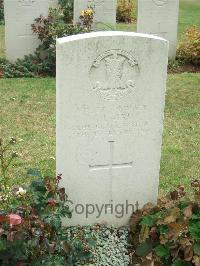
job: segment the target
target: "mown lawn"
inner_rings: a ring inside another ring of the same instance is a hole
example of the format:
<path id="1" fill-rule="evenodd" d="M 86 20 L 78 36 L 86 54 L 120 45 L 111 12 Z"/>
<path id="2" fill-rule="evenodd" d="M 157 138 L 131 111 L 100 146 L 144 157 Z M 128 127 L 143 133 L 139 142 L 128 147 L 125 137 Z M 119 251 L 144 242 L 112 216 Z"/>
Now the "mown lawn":
<path id="1" fill-rule="evenodd" d="M 196 26 L 200 27 L 200 0 L 180 0 L 179 18 L 178 33 L 178 38 L 180 41 L 183 37 L 183 35 L 187 28 L 192 25 L 198 25 Z"/>
<path id="2" fill-rule="evenodd" d="M 199 122 L 200 114 L 200 74 L 182 73 L 184 74 L 169 75 L 168 77 L 166 101 L 164 127 L 163 144 L 162 153 L 160 179 L 160 185 L 164 190 L 168 190 L 179 184 L 183 184 L 188 185 L 192 178 L 200 178 L 200 144 L 199 140 L 200 132 L 200 126 Z"/>
<path id="3" fill-rule="evenodd" d="M 18 146 L 14 147 L 20 155 L 20 159 L 16 161 L 16 164 L 11 171 L 14 177 L 20 177 L 22 173 L 25 173 L 27 168 L 40 168 L 44 173 L 53 175 L 55 171 L 55 127 L 56 123 L 55 116 L 55 79 L 48 78 L 44 79 L 0 79 L 0 136 L 5 138 L 14 136 L 21 140 Z"/>
<path id="4" fill-rule="evenodd" d="M 4 139 L 13 136 L 22 139 L 17 148 L 20 156 L 16 163 L 11 170 L 12 176 L 17 178 L 24 174 L 28 168 L 40 168 L 44 174 L 51 175 L 55 175 L 55 127 L 56 123 L 55 116 L 55 79 L 48 78 L 42 79 L 1 79 L 0 82 L 0 134 Z M 199 153 L 200 149 L 199 140 L 199 119 L 200 109 L 199 105 L 200 99 L 199 91 L 200 87 L 200 74 L 185 74 L 169 75 L 168 79 L 163 143 L 160 179 L 160 187 L 165 190 L 169 190 L 178 184 L 184 184 L 188 185 L 192 178 L 198 178 L 200 166 Z"/>
<path id="5" fill-rule="evenodd" d="M 16 180 L 24 174 L 28 168 L 40 168 L 44 174 L 51 175 L 55 175 L 55 126 L 56 122 L 55 117 L 55 79 L 51 78 L 45 78 L 43 79 L 0 79 L 0 136 L 6 138 L 13 136 L 17 137 L 22 140 L 16 148 L 21 155 L 11 170 L 11 174 Z M 200 110 L 199 104 L 200 74 L 185 74 L 169 75 L 168 79 L 166 103 L 163 144 L 160 177 L 160 189 L 169 190 L 178 184 L 184 184 L 188 185 L 192 178 L 200 178 L 199 171 L 200 167 L 199 152 L 200 148 L 199 139 L 200 131 L 198 127 Z M 186 28 L 190 25 L 196 24 L 200 26 L 200 0 L 180 0 L 180 10 L 178 35 L 180 41 Z M 0 25 L 0 58 L 4 56 L 4 26 Z M 132 31 L 136 29 L 136 25 L 117 24 L 117 30 L 128 30 Z"/>

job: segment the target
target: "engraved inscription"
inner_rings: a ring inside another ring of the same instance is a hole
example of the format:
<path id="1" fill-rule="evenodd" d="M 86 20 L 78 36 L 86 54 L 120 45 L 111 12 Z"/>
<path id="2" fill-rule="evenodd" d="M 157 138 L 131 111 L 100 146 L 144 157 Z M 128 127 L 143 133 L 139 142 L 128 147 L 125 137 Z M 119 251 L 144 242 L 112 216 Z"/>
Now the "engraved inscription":
<path id="1" fill-rule="evenodd" d="M 23 6 L 32 6 L 32 4 L 36 1 L 34 0 L 19 0 L 19 3 Z"/>
<path id="2" fill-rule="evenodd" d="M 103 137 L 106 137 L 111 134 L 118 135 L 124 135 L 143 136 L 147 136 L 149 129 L 150 124 L 148 120 L 143 120 L 141 119 L 135 120 L 136 117 L 140 117 L 146 110 L 146 105 L 137 105 L 133 103 L 132 105 L 117 105 L 115 108 L 115 112 L 109 112 L 109 109 L 102 106 L 97 107 L 96 112 L 92 112 L 90 106 L 86 105 L 82 105 L 74 106 L 74 114 L 77 113 L 79 114 L 79 117 L 74 116 L 73 122 L 70 126 L 68 123 L 68 128 L 72 135 L 77 136 L 92 136 L 92 137 L 100 135 Z M 79 121 L 78 123 L 75 121 Z M 84 118 L 87 117 L 87 119 Z"/>
<path id="3" fill-rule="evenodd" d="M 158 6 L 162 6 L 166 4 L 167 4 L 168 0 L 151 0 Z"/>
<path id="4" fill-rule="evenodd" d="M 139 74 L 139 69 L 138 64 L 135 58 L 127 52 L 122 50 L 109 50 L 100 55 L 93 63 L 90 71 L 90 75 L 94 91 L 101 95 L 104 99 L 109 100 L 116 100 L 129 93 L 134 90 L 137 78 Z"/>

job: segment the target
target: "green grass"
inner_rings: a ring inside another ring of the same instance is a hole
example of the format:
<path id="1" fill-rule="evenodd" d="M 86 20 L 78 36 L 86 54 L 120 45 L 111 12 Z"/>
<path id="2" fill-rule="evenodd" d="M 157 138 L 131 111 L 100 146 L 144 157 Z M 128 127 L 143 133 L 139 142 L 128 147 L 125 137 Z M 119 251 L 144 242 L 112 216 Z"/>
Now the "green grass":
<path id="1" fill-rule="evenodd" d="M 0 119 L 0 135 L 4 138 L 14 136 L 22 140 L 16 148 L 20 155 L 20 159 L 16 161 L 16 164 L 11 171 L 13 176 L 20 177 L 21 173 L 25 173 L 27 168 L 39 168 L 46 174 L 54 174 L 55 170 L 55 160 L 51 157 L 55 157 L 55 126 L 56 122 L 55 117 L 55 80 L 50 78 L 44 79 L 0 79 Z"/>
<path id="2" fill-rule="evenodd" d="M 170 75 L 168 77 L 166 102 L 165 115 L 163 143 L 161 166 L 161 174 L 160 183 L 162 188 L 169 190 L 178 184 L 184 184 L 188 185 L 192 178 L 200 178 L 200 144 L 199 140 L 200 130 L 199 124 L 200 112 L 200 108 L 199 104 L 200 100 L 200 74 L 195 74 L 183 73 L 185 74 Z"/>
<path id="3" fill-rule="evenodd" d="M 28 168 L 32 167 L 41 169 L 43 173 L 53 175 L 55 174 L 55 160 L 52 158 L 55 157 L 55 127 L 56 123 L 55 116 L 55 79 L 47 78 L 42 79 L 1 79 L 0 82 L 0 118 L 0 122 L 1 136 L 5 138 L 12 136 L 22 139 L 18 146 L 20 157 L 11 170 L 13 177 L 20 177 Z M 176 184 L 184 184 L 188 185 L 192 178 L 198 178 L 200 166 L 199 159 L 199 134 L 198 121 L 200 112 L 198 103 L 200 102 L 199 95 L 200 74 L 185 74 L 169 75 L 168 79 L 163 142 L 160 181 L 160 187 L 166 190 L 173 188 Z"/>
<path id="4" fill-rule="evenodd" d="M 2 25 L 0 25 L 0 58 L 4 57 L 5 55 L 5 50 L 4 52 L 5 47 L 4 40 L 4 26 Z"/>
<path id="5" fill-rule="evenodd" d="M 135 23 L 129 24 L 122 23 L 118 23 L 116 27 L 117 30 L 122 31 L 137 31 L 137 27 Z"/>
<path id="6" fill-rule="evenodd" d="M 12 177 L 19 177 L 25 173 L 26 169 L 31 168 L 40 168 L 43 173 L 53 175 L 55 174 L 55 91 L 55 80 L 50 78 L 43 79 L 0 79 L 0 135 L 4 138 L 11 136 L 15 136 L 22 140 L 17 147 L 20 157 L 11 170 Z M 199 119 L 199 114 L 198 103 L 200 102 L 199 95 L 200 74 L 189 74 L 185 73 L 177 75 L 169 75 L 168 80 L 165 115 L 164 132 L 162 154 L 160 178 L 160 187 L 165 190 L 169 190 L 178 184 L 184 184 L 188 185 L 192 178 L 199 178 L 199 171 L 200 167 L 199 158 Z M 178 35 L 180 41 L 187 26 L 195 24 L 200 26 L 200 0 L 180 0 L 180 9 Z M 0 57 L 4 57 L 4 26 L 0 25 Z M 118 24 L 116 29 L 121 30 L 136 31 L 136 24 Z"/>
<path id="7" fill-rule="evenodd" d="M 196 26 L 200 27 L 200 0 L 180 0 L 179 18 L 178 33 L 178 38 L 180 41 L 183 37 L 183 35 L 187 28 L 192 25 L 198 25 Z"/>

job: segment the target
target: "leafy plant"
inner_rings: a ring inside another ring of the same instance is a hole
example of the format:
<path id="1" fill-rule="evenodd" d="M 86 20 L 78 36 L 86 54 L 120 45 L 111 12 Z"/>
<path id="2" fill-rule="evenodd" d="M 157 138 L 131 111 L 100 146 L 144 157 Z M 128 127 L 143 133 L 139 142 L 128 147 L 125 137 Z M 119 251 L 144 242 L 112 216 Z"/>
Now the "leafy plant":
<path id="1" fill-rule="evenodd" d="M 193 265 L 197 266 L 200 265 L 200 180 L 194 180 L 191 184 L 193 191 L 193 199 L 189 200 L 187 197 L 183 186 L 179 186 L 178 190 L 173 191 L 165 197 L 159 199 L 157 206 L 153 206 L 152 204 L 147 204 L 140 210 L 134 213 L 130 221 L 130 239 L 135 251 L 136 256 L 132 259 L 141 262 L 158 263 L 158 265 L 171 265 L 176 266 Z"/>
<path id="2" fill-rule="evenodd" d="M 11 139 L 7 142 L 9 143 L 4 144 L 2 139 L 0 137 L 0 197 L 1 207 L 1 211 L 5 209 L 7 210 L 8 209 L 11 207 L 11 201 L 12 197 L 11 196 L 11 192 L 10 187 L 12 186 L 12 182 L 7 174 L 8 170 L 12 163 L 18 156 L 18 155 L 13 149 L 14 144 L 15 146 L 16 140 L 15 138 L 9 138 Z"/>
<path id="3" fill-rule="evenodd" d="M 55 178 L 45 177 L 44 179 L 38 170 L 32 169 L 28 171 L 27 175 L 32 177 L 33 181 L 28 185 L 21 187 L 15 187 L 12 180 L 10 180 L 8 172 L 9 168 L 16 157 L 16 152 L 13 152 L 13 146 L 17 139 L 11 138 L 8 143 L 0 142 L 0 166 L 1 172 L 0 179 L 0 196 L 0 265 L 65 265 L 75 265 L 72 263 L 79 258 L 83 260 L 90 257 L 90 250 L 89 239 L 84 239 L 84 235 L 69 237 L 69 232 L 67 228 L 62 226 L 62 219 L 71 217 L 68 198 L 65 192 L 65 189 L 59 186 L 62 175 L 59 175 Z"/>
<path id="4" fill-rule="evenodd" d="M 133 0 L 118 0 L 117 5 L 117 21 L 120 22 L 131 23 L 133 19 L 133 13 L 135 9 L 135 4 Z"/>
<path id="5" fill-rule="evenodd" d="M 94 17 L 94 13 L 95 13 L 93 8 L 89 8 L 85 10 L 82 10 L 80 18 L 80 22 L 81 22 L 80 24 L 83 28 L 84 26 L 85 31 L 87 32 L 91 31 L 93 21 Z"/>
<path id="6" fill-rule="evenodd" d="M 184 66 L 183 62 L 180 60 L 170 60 L 168 63 L 168 71 L 174 73 L 178 72 L 182 66 Z"/>
<path id="7" fill-rule="evenodd" d="M 0 0 L 0 24 L 4 24 L 4 0 Z"/>
<path id="8" fill-rule="evenodd" d="M 185 34 L 185 37 L 183 41 L 178 45 L 177 56 L 178 59 L 181 60 L 186 63 L 190 63 L 195 65 L 200 66 L 200 31 L 198 27 L 197 26 L 193 26 L 189 28 L 188 28 Z"/>
<path id="9" fill-rule="evenodd" d="M 74 0 L 59 0 L 58 2 L 61 7 L 63 10 L 64 17 L 64 21 L 67 23 L 71 23 L 73 19 L 73 12 L 74 4 Z"/>
<path id="10" fill-rule="evenodd" d="M 39 75 L 40 65 L 35 63 L 38 62 L 36 56 L 32 55 L 29 56 L 25 56 L 24 59 L 19 59 L 14 63 L 10 63 L 8 60 L 4 59 L 0 59 L 0 77 L 2 78 L 7 77 L 5 78 L 24 77 L 33 77 Z"/>

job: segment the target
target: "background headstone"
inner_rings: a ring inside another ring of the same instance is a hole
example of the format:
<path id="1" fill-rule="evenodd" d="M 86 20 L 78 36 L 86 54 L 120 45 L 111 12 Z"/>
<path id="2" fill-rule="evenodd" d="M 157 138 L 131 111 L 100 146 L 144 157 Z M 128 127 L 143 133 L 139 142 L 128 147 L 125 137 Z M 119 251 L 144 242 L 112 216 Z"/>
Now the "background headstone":
<path id="1" fill-rule="evenodd" d="M 95 11 L 94 18 L 94 23 L 103 23 L 113 25 L 117 24 L 116 23 L 116 16 L 117 0 L 74 0 L 74 22 L 79 22 L 79 19 L 81 11 L 86 9 L 89 7 L 87 6 L 93 7 Z"/>
<path id="2" fill-rule="evenodd" d="M 169 58 L 174 59 L 176 55 L 177 35 L 178 16 L 179 10 L 179 0 L 138 0 L 138 9 L 137 28 L 137 32 L 151 34 L 159 36 L 164 38 L 169 41 Z"/>
<path id="3" fill-rule="evenodd" d="M 33 53 L 40 43 L 40 42 L 36 35 L 32 31 L 31 26 L 34 22 L 34 19 L 42 15 L 48 15 L 48 11 L 49 7 L 53 7 L 57 5 L 58 0 L 4 0 L 5 22 L 5 34 L 6 56 L 9 61 L 14 61 L 19 58 L 23 58 L 25 54 L 26 55 Z"/>
<path id="4" fill-rule="evenodd" d="M 68 196 L 73 202 L 74 213 L 72 219 L 66 222 L 73 224 L 88 224 L 105 221 L 116 226 L 125 225 L 134 209 L 128 204 L 141 206 L 149 201 L 156 202 L 158 186 L 164 109 L 168 54 L 168 41 L 161 38 L 143 34 L 120 32 L 108 32 L 103 32 L 84 34 L 57 39 L 57 171 L 63 174 L 63 184 L 66 188 Z M 100 211 L 103 206 L 102 214 L 98 216 L 97 207 Z M 91 215 L 87 215 L 86 208 L 90 213 L 95 212 Z M 121 216 L 120 209 L 124 212 Z"/>

